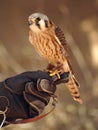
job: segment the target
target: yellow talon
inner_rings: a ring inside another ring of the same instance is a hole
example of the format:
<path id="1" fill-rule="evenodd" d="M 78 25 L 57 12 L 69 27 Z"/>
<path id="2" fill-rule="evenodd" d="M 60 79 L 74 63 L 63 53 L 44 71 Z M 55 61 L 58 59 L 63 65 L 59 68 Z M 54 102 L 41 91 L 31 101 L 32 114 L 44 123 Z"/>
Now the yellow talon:
<path id="1" fill-rule="evenodd" d="M 58 70 L 53 70 L 55 71 L 50 70 L 49 73 L 50 71 L 50 76 L 52 76 L 57 75 L 58 79 L 60 79 L 60 75 Z"/>

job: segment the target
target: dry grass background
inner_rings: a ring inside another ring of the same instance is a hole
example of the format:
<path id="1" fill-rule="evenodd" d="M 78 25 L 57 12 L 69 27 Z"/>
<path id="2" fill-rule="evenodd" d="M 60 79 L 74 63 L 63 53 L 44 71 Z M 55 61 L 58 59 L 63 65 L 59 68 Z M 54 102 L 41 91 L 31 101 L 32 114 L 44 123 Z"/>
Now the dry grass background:
<path id="1" fill-rule="evenodd" d="M 3 130 L 18 130 L 16 129 L 23 130 L 44 130 L 42 129 L 51 130 L 60 130 L 58 129 L 65 130 L 98 130 L 98 0 L 73 0 L 75 1 L 67 0 L 62 0 L 58 1 L 54 0 L 11 0 L 0 0 L 0 79 L 1 81 L 8 77 L 12 76 L 25 71 L 32 70 L 44 69 L 47 63 L 42 59 L 38 55 L 29 43 L 28 38 L 28 30 L 27 19 L 29 15 L 35 12 L 42 12 L 48 15 L 55 23 L 61 27 L 65 34 L 70 49 L 69 50 L 71 57 L 73 67 L 75 74 L 81 85 L 80 91 L 84 101 L 84 105 L 79 105 L 73 101 L 66 88 L 62 85 L 58 86 L 57 92 L 59 97 L 59 101 L 57 106 L 54 112 L 45 118 L 39 121 L 33 123 L 21 125 L 11 125 L 2 129 Z M 50 105 L 47 109 L 51 108 Z"/>

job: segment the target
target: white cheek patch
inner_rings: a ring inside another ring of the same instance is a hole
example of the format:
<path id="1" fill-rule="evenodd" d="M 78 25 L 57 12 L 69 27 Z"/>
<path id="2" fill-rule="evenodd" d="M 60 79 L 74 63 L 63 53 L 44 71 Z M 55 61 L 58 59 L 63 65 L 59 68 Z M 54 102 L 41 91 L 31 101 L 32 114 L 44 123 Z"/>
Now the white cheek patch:
<path id="1" fill-rule="evenodd" d="M 45 27 L 45 21 L 44 20 L 40 20 L 39 23 L 41 28 L 44 29 Z"/>

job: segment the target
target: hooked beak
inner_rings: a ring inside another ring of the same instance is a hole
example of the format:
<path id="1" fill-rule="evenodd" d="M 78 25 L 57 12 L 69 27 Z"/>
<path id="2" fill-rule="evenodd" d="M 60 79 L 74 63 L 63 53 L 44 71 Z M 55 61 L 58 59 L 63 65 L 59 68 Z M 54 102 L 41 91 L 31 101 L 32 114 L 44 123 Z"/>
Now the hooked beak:
<path id="1" fill-rule="evenodd" d="M 29 26 L 33 24 L 33 21 L 32 20 L 28 20 L 28 24 Z"/>

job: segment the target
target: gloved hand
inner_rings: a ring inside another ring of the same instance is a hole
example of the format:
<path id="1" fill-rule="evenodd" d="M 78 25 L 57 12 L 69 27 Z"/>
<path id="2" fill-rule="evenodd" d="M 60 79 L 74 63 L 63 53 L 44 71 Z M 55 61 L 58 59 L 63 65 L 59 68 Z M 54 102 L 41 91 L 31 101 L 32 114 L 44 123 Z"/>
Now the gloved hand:
<path id="1" fill-rule="evenodd" d="M 41 71 L 35 71 L 31 72 L 25 72 L 16 76 L 6 79 L 5 81 L 0 83 L 0 110 L 5 111 L 7 106 L 8 109 L 6 113 L 7 118 L 6 121 L 11 122 L 17 119 L 23 119 L 37 116 L 38 115 L 43 112 L 43 111 L 45 107 L 49 102 L 51 96 L 54 95 L 54 94 L 56 90 L 56 85 L 63 82 L 67 82 L 68 80 L 69 73 L 65 73 L 61 75 L 61 79 L 56 79 L 56 77 L 51 77 L 50 78 L 49 73 Z M 2 122 L 2 114 L 0 117 L 1 117 L 0 119 Z"/>

